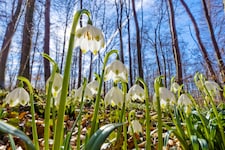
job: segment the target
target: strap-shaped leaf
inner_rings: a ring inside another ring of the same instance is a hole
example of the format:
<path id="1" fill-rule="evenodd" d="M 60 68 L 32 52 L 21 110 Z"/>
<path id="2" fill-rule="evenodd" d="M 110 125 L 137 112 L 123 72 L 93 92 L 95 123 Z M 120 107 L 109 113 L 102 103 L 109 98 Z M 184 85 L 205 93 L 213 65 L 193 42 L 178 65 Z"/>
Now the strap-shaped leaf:
<path id="1" fill-rule="evenodd" d="M 35 148 L 32 142 L 28 136 L 26 135 L 25 134 L 25 133 L 11 125 L 8 124 L 1 120 L 0 121 L 0 131 L 3 131 L 1 132 L 11 134 L 20 138 L 25 142 L 29 150 L 35 150 Z"/>
<path id="2" fill-rule="evenodd" d="M 101 146 L 109 135 L 110 135 L 110 133 L 118 127 L 123 125 L 123 123 L 116 123 L 112 124 L 109 124 L 105 125 L 100 128 L 93 134 L 85 147 L 85 150 L 98 150 L 102 147 Z"/>

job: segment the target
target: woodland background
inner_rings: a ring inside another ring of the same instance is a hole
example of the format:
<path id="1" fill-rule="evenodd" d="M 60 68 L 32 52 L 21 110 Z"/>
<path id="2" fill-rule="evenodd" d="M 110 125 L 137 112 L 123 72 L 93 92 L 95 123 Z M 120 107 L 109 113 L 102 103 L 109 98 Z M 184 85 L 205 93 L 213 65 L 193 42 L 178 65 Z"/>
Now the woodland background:
<path id="1" fill-rule="evenodd" d="M 79 87 L 83 77 L 87 77 L 89 81 L 93 80 L 95 73 L 100 73 L 102 63 L 104 56 L 109 50 L 114 49 L 120 50 L 120 59 L 129 69 L 129 86 L 134 84 L 136 77 L 140 76 L 146 81 L 149 86 L 150 93 L 153 93 L 153 84 L 155 77 L 161 75 L 165 77 L 164 86 L 169 87 L 171 78 L 175 76 L 178 83 L 185 85 L 184 89 L 189 91 L 194 95 L 198 95 L 193 79 L 196 72 L 201 72 L 209 78 L 223 85 L 225 81 L 225 12 L 222 0 L 6 0 L 0 0 L 0 84 L 1 88 L 13 89 L 16 85 L 17 76 L 21 75 L 30 79 L 34 87 L 38 89 L 44 89 L 46 81 L 50 74 L 51 67 L 48 61 L 44 60 L 41 54 L 44 52 L 50 55 L 58 64 L 62 75 L 65 60 L 72 19 L 75 11 L 84 8 L 91 11 L 94 25 L 101 29 L 104 33 L 106 41 L 106 47 L 98 52 L 100 53 L 95 56 L 89 52 L 83 56 L 79 48 L 74 50 L 70 82 L 70 89 Z M 87 16 L 83 16 L 79 26 L 85 26 Z M 109 89 L 111 84 L 105 83 L 105 90 Z"/>

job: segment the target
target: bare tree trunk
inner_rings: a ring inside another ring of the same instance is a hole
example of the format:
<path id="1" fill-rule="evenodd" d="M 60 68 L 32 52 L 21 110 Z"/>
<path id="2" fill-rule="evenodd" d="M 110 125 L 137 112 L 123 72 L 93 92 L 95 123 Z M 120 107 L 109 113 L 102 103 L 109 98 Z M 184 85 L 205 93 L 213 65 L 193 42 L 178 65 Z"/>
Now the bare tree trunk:
<path id="1" fill-rule="evenodd" d="M 131 71 L 133 67 L 132 68 L 132 63 L 131 48 L 131 42 L 130 27 L 130 20 L 129 16 L 130 18 L 129 12 L 130 14 L 130 0 L 128 0 L 128 4 L 126 5 L 129 5 L 125 7 L 126 9 L 126 16 L 128 21 L 127 26 L 128 40 L 128 48 L 129 62 L 129 68 L 130 72 L 129 70 L 130 82 L 130 86 L 134 85 L 133 84 L 133 78 L 132 71 Z"/>
<path id="2" fill-rule="evenodd" d="M 5 74 L 6 64 L 10 47 L 12 39 L 13 36 L 16 30 L 16 25 L 19 19 L 20 13 L 21 13 L 21 9 L 23 1 L 24 0 L 18 0 L 17 2 L 17 6 L 16 10 L 14 14 L 12 14 L 11 20 L 8 25 L 5 33 L 1 49 L 0 56 L 0 88 L 5 88 Z"/>
<path id="3" fill-rule="evenodd" d="M 176 73 L 177 79 L 177 83 L 181 85 L 183 84 L 182 75 L 182 64 L 181 59 L 179 46 L 178 42 L 178 38 L 176 28 L 175 17 L 173 5 L 172 0 L 167 0 L 168 2 L 168 4 L 170 12 L 170 27 L 172 39 L 172 47 L 175 61 L 176 67 Z"/>
<path id="4" fill-rule="evenodd" d="M 210 17 L 206 3 L 206 1 L 204 0 L 202 0 L 203 10 L 204 8 L 204 13 L 208 26 L 208 27 L 210 34 L 211 38 L 215 53 L 216 53 L 216 57 L 217 57 L 218 64 L 222 78 L 223 78 L 223 83 L 225 80 L 225 66 L 220 52 L 219 47 L 216 40 L 215 36 L 214 31 Z"/>
<path id="5" fill-rule="evenodd" d="M 136 31 L 136 39 L 137 53 L 138 65 L 138 69 L 139 77 L 144 78 L 143 68 L 142 63 L 142 59 L 141 48 L 140 33 L 139 27 L 136 11 L 135 6 L 135 2 L 136 1 L 132 0 L 132 6 L 134 18 Z"/>
<path id="6" fill-rule="evenodd" d="M 44 43 L 44 53 L 48 54 L 49 56 L 49 50 L 50 34 L 50 6 L 51 0 L 46 0 L 45 3 L 45 28 Z M 46 82 L 50 76 L 50 62 L 46 59 L 44 59 L 44 70 L 45 84 Z"/>
<path id="7" fill-rule="evenodd" d="M 32 44 L 33 26 L 33 18 L 34 8 L 35 0 L 28 0 L 27 3 L 25 17 L 24 25 L 23 29 L 22 46 L 20 61 L 20 63 L 19 76 L 23 76 L 30 80 L 30 66 L 29 62 L 30 58 L 30 53 Z"/>
<path id="8" fill-rule="evenodd" d="M 82 71 L 82 52 L 80 48 L 79 52 L 79 56 L 78 63 L 79 64 L 78 69 L 79 67 L 78 74 L 78 87 L 82 86 L 81 85 L 81 81 Z M 82 3 L 83 3 L 82 0 L 80 0 L 80 9 L 82 9 L 83 8 Z M 82 17 L 81 15 L 80 21 L 80 25 L 82 28 Z"/>
<path id="9" fill-rule="evenodd" d="M 216 75 L 214 71 L 210 60 L 209 59 L 208 53 L 204 45 L 200 36 L 200 32 L 196 21 L 190 10 L 187 5 L 184 1 L 185 0 L 180 0 L 185 9 L 193 24 L 197 40 L 199 46 L 202 53 L 204 59 L 207 65 L 207 67 L 210 73 L 212 78 L 217 82 L 220 83 L 217 81 L 219 81 L 217 76 Z"/>
<path id="10" fill-rule="evenodd" d="M 124 60 L 123 45 L 123 40 L 122 29 L 122 25 L 123 9 L 123 2 L 124 1 L 120 0 L 120 3 L 117 3 L 117 0 L 115 0 L 116 9 L 117 15 L 117 27 L 119 32 L 120 48 L 120 59 L 124 64 Z"/>

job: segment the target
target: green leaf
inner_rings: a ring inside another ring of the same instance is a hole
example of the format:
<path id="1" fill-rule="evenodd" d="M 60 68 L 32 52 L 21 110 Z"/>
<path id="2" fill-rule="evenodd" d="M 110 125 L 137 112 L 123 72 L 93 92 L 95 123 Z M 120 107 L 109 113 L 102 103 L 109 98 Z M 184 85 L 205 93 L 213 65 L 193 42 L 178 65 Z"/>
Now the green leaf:
<path id="1" fill-rule="evenodd" d="M 0 120 L 0 131 L 4 132 L 5 133 L 11 134 L 20 138 L 25 142 L 29 150 L 35 150 L 35 148 L 32 142 L 28 136 L 26 135 L 25 134 L 25 133 L 9 124 L 5 123 L 4 121 Z"/>
<path id="2" fill-rule="evenodd" d="M 196 135 L 191 135 L 190 139 L 191 137 L 191 139 L 193 150 L 199 150 L 199 146 L 198 139 Z"/>
<path id="3" fill-rule="evenodd" d="M 98 150 L 102 147 L 101 146 L 109 135 L 110 135 L 110 133 L 118 127 L 122 126 L 124 124 L 122 123 L 115 123 L 113 124 L 108 124 L 103 126 L 99 129 L 93 134 L 85 147 L 85 150 Z"/>
<path id="4" fill-rule="evenodd" d="M 10 145 L 11 145 L 12 150 L 16 150 L 16 148 L 14 140 L 11 134 L 9 134 Z"/>

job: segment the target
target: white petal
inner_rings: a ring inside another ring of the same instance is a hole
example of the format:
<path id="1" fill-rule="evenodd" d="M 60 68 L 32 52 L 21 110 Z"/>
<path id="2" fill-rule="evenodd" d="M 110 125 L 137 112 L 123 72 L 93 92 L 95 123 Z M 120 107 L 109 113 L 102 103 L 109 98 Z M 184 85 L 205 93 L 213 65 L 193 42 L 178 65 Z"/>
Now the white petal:
<path id="1" fill-rule="evenodd" d="M 179 98 L 178 101 L 178 105 L 183 106 L 187 106 L 192 104 L 192 102 L 186 94 L 182 94 Z"/>

